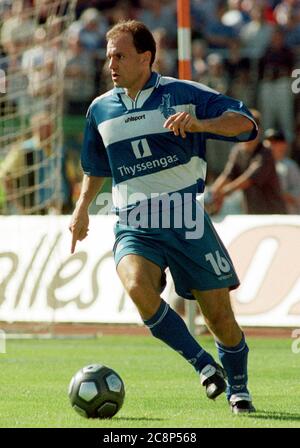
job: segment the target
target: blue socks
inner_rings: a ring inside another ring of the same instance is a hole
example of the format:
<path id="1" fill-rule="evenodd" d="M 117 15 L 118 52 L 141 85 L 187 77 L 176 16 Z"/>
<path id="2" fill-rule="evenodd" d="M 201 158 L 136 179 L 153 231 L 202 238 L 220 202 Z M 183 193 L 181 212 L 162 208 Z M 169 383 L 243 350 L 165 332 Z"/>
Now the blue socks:
<path id="1" fill-rule="evenodd" d="M 239 394 L 242 398 L 242 394 L 249 394 L 247 387 L 248 376 L 247 373 L 247 361 L 249 349 L 246 343 L 244 333 L 239 344 L 233 347 L 226 347 L 218 342 L 215 343 L 217 347 L 220 360 L 223 366 L 227 373 L 228 377 L 228 385 L 226 393 L 228 399 L 233 395 Z"/>
<path id="2" fill-rule="evenodd" d="M 149 319 L 144 322 L 151 332 L 153 336 L 159 339 L 175 350 L 185 358 L 189 363 L 193 365 L 196 371 L 199 372 L 208 364 L 216 365 L 212 356 L 204 350 L 192 336 L 189 332 L 183 319 L 163 300 L 162 300 L 159 308 L 155 314 Z M 226 394 L 228 399 L 233 395 L 238 395 L 242 398 L 245 393 L 245 398 L 249 397 L 249 392 L 247 388 L 248 377 L 247 372 L 247 361 L 249 349 L 246 342 L 243 334 L 239 344 L 233 347 L 226 347 L 217 341 L 216 344 L 220 360 L 228 376 L 228 386 L 226 390 Z"/>
<path id="3" fill-rule="evenodd" d="M 215 364 L 213 357 L 202 348 L 192 336 L 189 332 L 185 323 L 181 317 L 163 300 L 162 300 L 159 308 L 155 314 L 149 319 L 143 322 L 149 328 L 153 336 L 161 340 L 180 354 L 190 363 L 194 366 L 195 370 L 199 372 L 208 364 Z"/>

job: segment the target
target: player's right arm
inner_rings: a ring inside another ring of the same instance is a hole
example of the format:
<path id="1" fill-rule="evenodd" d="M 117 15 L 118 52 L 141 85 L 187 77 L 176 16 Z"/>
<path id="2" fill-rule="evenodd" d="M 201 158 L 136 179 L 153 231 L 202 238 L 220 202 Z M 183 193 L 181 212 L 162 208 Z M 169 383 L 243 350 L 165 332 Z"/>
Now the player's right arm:
<path id="1" fill-rule="evenodd" d="M 87 236 L 89 223 L 89 219 L 88 210 L 89 206 L 94 198 L 98 192 L 102 187 L 105 181 L 105 177 L 89 176 L 85 174 L 83 180 L 80 195 L 73 213 L 69 227 L 72 234 L 71 253 L 74 253 L 77 241 L 81 241 Z"/>
<path id="2" fill-rule="evenodd" d="M 74 253 L 77 241 L 81 241 L 87 236 L 89 221 L 88 208 L 94 198 L 103 185 L 107 177 L 112 177 L 111 171 L 108 158 L 101 135 L 98 130 L 98 126 L 92 109 L 97 106 L 98 102 L 93 102 L 87 113 L 84 134 L 83 144 L 81 154 L 81 163 L 84 174 L 80 195 L 73 213 L 69 227 L 72 235 L 71 253 Z"/>

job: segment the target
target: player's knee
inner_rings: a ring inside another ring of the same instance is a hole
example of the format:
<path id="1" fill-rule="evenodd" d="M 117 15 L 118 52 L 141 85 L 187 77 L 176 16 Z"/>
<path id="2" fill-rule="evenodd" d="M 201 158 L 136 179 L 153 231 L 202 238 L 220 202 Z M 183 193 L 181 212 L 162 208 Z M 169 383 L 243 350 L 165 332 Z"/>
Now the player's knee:
<path id="1" fill-rule="evenodd" d="M 142 297 L 143 292 L 143 288 L 141 283 L 135 278 L 131 278 L 133 279 L 129 279 L 126 283 L 126 289 L 128 294 L 135 303 L 140 301 Z"/>
<path id="2" fill-rule="evenodd" d="M 133 278 L 127 280 L 125 287 L 129 295 L 133 301 L 138 302 L 148 297 L 149 299 L 153 296 L 157 294 L 155 290 L 152 286 L 153 285 L 148 284 L 141 278 L 137 277 L 133 277 Z"/>
<path id="3" fill-rule="evenodd" d="M 136 279 L 132 279 L 127 282 L 126 288 L 127 292 L 134 303 L 138 309 L 139 312 L 144 320 L 152 317 L 158 309 L 160 301 L 160 296 L 156 293 L 152 287 L 146 285 Z"/>

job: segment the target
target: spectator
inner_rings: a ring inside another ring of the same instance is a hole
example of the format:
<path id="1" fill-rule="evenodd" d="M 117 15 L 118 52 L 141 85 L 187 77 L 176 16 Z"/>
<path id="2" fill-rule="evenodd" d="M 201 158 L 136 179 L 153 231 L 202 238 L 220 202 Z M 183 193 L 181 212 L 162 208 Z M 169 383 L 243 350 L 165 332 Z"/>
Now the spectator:
<path id="1" fill-rule="evenodd" d="M 240 42 L 237 40 L 230 45 L 228 57 L 224 62 L 229 81 L 229 87 L 228 94 L 234 98 L 238 98 L 246 104 L 253 108 L 255 100 L 255 90 L 252 81 L 252 74 L 250 68 L 250 59 L 242 55 Z"/>
<path id="2" fill-rule="evenodd" d="M 2 0 L 0 3 L 0 17 L 2 18 L 7 15 L 9 15 L 9 12 L 12 6 L 12 0 Z"/>
<path id="3" fill-rule="evenodd" d="M 7 113 L 25 113 L 28 109 L 28 105 L 29 101 L 27 92 L 28 82 L 26 75 L 22 72 L 21 68 L 20 59 L 17 53 L 11 53 L 7 59 L 6 57 L 7 66 L 3 68 L 5 68 L 6 74 L 6 101 L 2 105 L 3 109 L 1 112 L 4 116 L 5 112 Z"/>
<path id="4" fill-rule="evenodd" d="M 25 188 L 28 187 L 28 181 L 29 173 L 24 174 L 26 167 L 26 155 L 27 151 L 26 142 L 21 139 L 12 144 L 10 150 L 1 160 L 0 167 L 0 187 L 2 199 L 8 200 L 9 213 L 13 214 L 17 212 L 23 213 L 25 205 L 29 203 L 28 196 L 24 191 Z M 19 193 L 20 185 L 23 189 L 23 191 Z"/>
<path id="5" fill-rule="evenodd" d="M 284 29 L 285 35 L 285 42 L 286 46 L 294 50 L 300 49 L 300 11 L 297 11 L 293 9 L 290 9 L 287 16 L 287 21 L 283 29 Z"/>
<path id="6" fill-rule="evenodd" d="M 26 106 L 33 114 L 45 110 L 47 106 L 47 100 L 54 91 L 55 87 L 53 83 L 55 73 L 59 70 L 62 70 L 61 61 L 58 56 L 57 49 L 51 46 L 47 40 L 46 30 L 42 27 L 38 27 L 35 33 L 35 46 L 27 50 L 23 53 L 21 63 L 24 75 L 26 74 L 28 81 L 28 86 L 27 90 L 28 96 L 28 102 Z"/>
<path id="7" fill-rule="evenodd" d="M 12 2 L 10 14 L 8 14 L 2 25 L 1 30 L 0 40 L 7 55 L 18 53 L 17 52 L 27 47 L 32 40 L 36 26 L 33 20 L 28 18 L 25 11 L 23 9 L 23 0 L 17 0 Z"/>
<path id="8" fill-rule="evenodd" d="M 239 74 L 241 70 L 245 71 L 250 72 L 250 61 L 248 57 L 243 56 L 241 49 L 241 44 L 239 40 L 236 40 L 230 44 L 229 48 L 228 57 L 224 60 L 226 70 L 231 80 L 235 79 Z"/>
<path id="9" fill-rule="evenodd" d="M 251 19 L 250 22 L 244 25 L 240 32 L 240 37 L 244 50 L 245 56 L 246 56 L 255 60 L 261 57 L 265 52 L 271 40 L 272 32 L 272 25 L 265 22 L 264 17 L 263 10 L 262 6 L 255 5 L 251 10 L 250 15 Z"/>
<path id="10" fill-rule="evenodd" d="M 80 43 L 85 50 L 91 53 L 94 57 L 98 57 L 100 51 L 103 47 L 105 43 L 105 34 L 107 30 L 108 26 L 107 22 L 105 18 L 97 9 L 93 8 L 87 8 L 81 15 L 79 21 L 73 22 L 69 28 L 69 33 L 74 33 L 77 35 L 79 34 Z"/>
<path id="11" fill-rule="evenodd" d="M 131 19 L 135 17 L 137 13 L 130 0 L 119 0 L 115 6 L 111 9 L 110 9 L 108 13 L 108 17 L 109 23 L 115 24 L 115 23 L 126 20 Z"/>
<path id="12" fill-rule="evenodd" d="M 207 57 L 207 45 L 205 41 L 200 39 L 194 39 L 192 42 L 192 79 L 196 80 L 197 81 L 205 74 L 208 68 L 206 59 Z"/>
<path id="13" fill-rule="evenodd" d="M 200 81 L 207 86 L 220 92 L 226 94 L 229 87 L 229 83 L 227 75 L 225 69 L 223 60 L 221 56 L 217 53 L 211 53 L 207 58 L 207 65 L 208 69 L 206 73 L 201 77 Z"/>
<path id="14" fill-rule="evenodd" d="M 299 0 L 281 0 L 281 2 L 275 7 L 274 12 L 274 16 L 278 25 L 282 26 L 286 26 L 288 22 L 291 11 L 294 15 L 298 15 L 300 12 L 300 4 Z"/>
<path id="15" fill-rule="evenodd" d="M 34 187 L 32 192 L 32 196 L 30 206 L 41 214 L 47 214 L 50 209 L 59 211 L 63 202 L 62 195 L 62 185 L 57 184 L 57 179 L 61 179 L 59 171 L 61 166 L 60 159 L 62 155 L 61 148 L 56 147 L 56 141 L 54 132 L 55 124 L 54 122 L 55 118 L 49 112 L 40 112 L 33 115 L 31 119 L 33 138 L 27 142 L 26 163 L 30 178 L 28 184 Z"/>
<path id="16" fill-rule="evenodd" d="M 191 0 L 191 16 L 192 22 L 195 26 L 194 32 L 201 32 L 201 28 L 205 28 L 207 24 L 215 20 L 216 14 L 217 4 L 219 0 L 212 0 L 208 2 L 207 0 Z M 197 29 L 199 26 L 200 30 Z"/>
<path id="17" fill-rule="evenodd" d="M 95 70 L 94 61 L 90 53 L 84 50 L 78 34 L 73 33 L 68 36 L 68 48 L 65 57 L 65 79 L 64 83 L 65 103 L 65 111 L 69 114 L 85 114 L 92 99 L 95 95 L 95 85 L 94 87 Z"/>
<path id="18" fill-rule="evenodd" d="M 229 46 L 237 37 L 237 33 L 233 27 L 224 24 L 222 20 L 224 15 L 226 11 L 226 2 L 222 0 L 218 4 L 216 10 L 216 16 L 214 21 L 208 23 L 205 32 L 205 36 L 208 43 L 210 49 L 219 50 L 226 50 Z"/>
<path id="19" fill-rule="evenodd" d="M 26 138 L 14 143 L 10 151 L 0 165 L 0 181 L 5 187 L 7 196 L 10 200 L 12 209 L 24 214 L 31 213 L 46 214 L 53 210 L 57 212 L 61 209 L 62 205 L 67 199 L 69 192 L 69 188 L 64 173 L 62 173 L 62 184 L 57 184 L 57 179 L 60 179 L 59 171 L 61 168 L 61 161 L 62 151 L 56 147 L 56 141 L 53 132 L 54 124 L 54 120 L 52 116 L 45 112 L 40 112 L 32 116 L 31 123 L 31 129 Z"/>
<path id="20" fill-rule="evenodd" d="M 288 157 L 287 158 L 288 145 L 282 132 L 272 129 L 268 129 L 265 133 L 266 144 L 270 147 L 275 161 L 277 174 L 278 174 L 284 199 L 288 213 L 291 214 L 300 214 L 300 170 L 296 162 Z"/>
<path id="21" fill-rule="evenodd" d="M 61 52 L 63 35 L 63 22 L 60 17 L 58 17 L 54 15 L 49 15 L 46 21 L 45 27 L 47 34 L 47 40 L 50 44 L 52 48 L 56 50 L 58 54 Z"/>
<path id="22" fill-rule="evenodd" d="M 262 113 L 262 122 L 264 129 L 271 128 L 278 126 L 284 130 L 286 140 L 290 143 L 294 140 L 294 102 L 293 93 L 291 87 L 291 75 L 294 65 L 294 57 L 292 51 L 284 45 L 284 33 L 281 28 L 277 28 L 273 31 L 271 44 L 259 62 L 259 78 L 260 80 L 258 94 L 258 100 L 259 108 Z"/>
<path id="23" fill-rule="evenodd" d="M 208 0 L 191 0 L 191 7 L 192 13 L 199 16 L 204 17 L 206 23 L 207 23 L 214 19 L 216 15 L 217 5 L 219 1 L 220 0 L 212 0 L 208 2 L 206 1 Z"/>
<path id="24" fill-rule="evenodd" d="M 249 142 L 237 143 L 233 148 L 226 166 L 224 170 L 211 187 L 212 199 L 219 209 L 221 208 L 224 198 L 234 192 L 240 190 L 244 192 L 244 212 L 250 214 L 275 214 L 286 213 L 286 209 L 285 204 L 282 198 L 279 180 L 276 172 L 274 160 L 271 151 L 262 144 L 261 139 L 261 133 L 259 132 L 255 140 Z M 257 111 L 251 111 L 258 125 L 259 123 L 259 115 Z"/>
<path id="25" fill-rule="evenodd" d="M 170 51 L 167 46 L 167 41 L 166 30 L 163 28 L 158 28 L 153 31 L 153 35 L 156 42 L 156 56 L 155 61 L 153 66 L 153 70 L 158 72 L 166 76 L 174 76 L 176 73 L 176 66 L 175 68 L 176 59 Z"/>
<path id="26" fill-rule="evenodd" d="M 236 32 L 239 33 L 241 29 L 244 25 L 246 23 L 249 21 L 249 16 L 243 9 L 242 5 L 243 1 L 241 0 L 227 0 L 227 5 L 228 9 L 225 13 L 222 18 L 222 21 L 225 25 L 233 27 Z"/>
<path id="27" fill-rule="evenodd" d="M 291 150 L 291 156 L 296 162 L 299 167 L 300 167 L 300 119 L 296 126 L 296 133 L 295 131 L 296 136 L 294 141 L 293 142 Z"/>
<path id="28" fill-rule="evenodd" d="M 0 0 L 0 12 L 2 20 L 0 55 L 0 68 L 6 71 L 7 93 L 0 105 L 0 114 L 33 115 L 41 111 L 46 111 L 56 103 L 52 92 L 57 92 L 54 85 L 58 71 L 65 67 L 65 82 L 64 89 L 67 114 L 84 114 L 92 97 L 111 87 L 111 76 L 106 77 L 104 38 L 109 22 L 113 23 L 121 19 L 140 18 L 152 28 L 158 44 L 156 69 L 166 75 L 176 76 L 177 66 L 176 39 L 176 0 L 106 0 L 78 1 L 76 8 L 77 21 L 69 27 L 67 51 L 62 49 L 62 31 L 65 23 L 59 16 L 57 5 L 47 0 L 36 13 L 31 7 L 41 2 L 31 0 Z M 252 106 L 257 103 L 263 115 L 262 123 L 265 129 L 270 127 L 282 129 L 294 159 L 300 164 L 300 131 L 294 132 L 295 117 L 299 112 L 299 95 L 293 95 L 290 88 L 291 70 L 299 65 L 295 60 L 300 49 L 300 0 L 191 0 L 192 37 L 201 37 L 192 41 L 192 79 L 205 83 Z M 231 145 L 223 141 L 224 152 L 209 147 L 208 156 L 211 168 L 217 176 L 223 169 Z M 278 23 L 283 43 L 279 47 L 275 45 Z M 255 61 L 259 62 L 259 82 L 255 83 L 258 70 Z M 210 141 L 209 146 L 215 144 Z"/>
<path id="29" fill-rule="evenodd" d="M 140 4 L 141 4 L 140 12 L 138 14 L 137 20 L 142 21 L 150 30 L 154 30 L 158 28 L 164 28 L 167 36 L 169 45 L 176 43 L 177 38 L 176 15 L 176 3 L 172 3 L 168 2 L 165 6 L 161 1 L 145 0 L 141 0 Z"/>

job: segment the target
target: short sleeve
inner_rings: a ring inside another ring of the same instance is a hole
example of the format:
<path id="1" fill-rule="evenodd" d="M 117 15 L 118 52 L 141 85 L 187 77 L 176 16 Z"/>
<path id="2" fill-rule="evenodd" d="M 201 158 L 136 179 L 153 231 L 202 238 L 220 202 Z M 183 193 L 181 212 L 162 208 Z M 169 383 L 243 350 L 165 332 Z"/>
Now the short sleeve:
<path id="1" fill-rule="evenodd" d="M 89 176 L 108 177 L 112 177 L 112 175 L 107 155 L 106 150 L 101 137 L 94 123 L 92 113 L 90 108 L 87 114 L 82 151 L 81 154 L 81 163 L 84 173 Z"/>
<path id="2" fill-rule="evenodd" d="M 216 92 L 217 93 L 211 93 L 207 99 L 204 105 L 202 104 L 196 107 L 196 112 L 197 118 L 201 119 L 207 119 L 216 118 L 220 116 L 226 112 L 232 112 L 240 114 L 250 119 L 253 123 L 253 129 L 249 132 L 240 134 L 240 135 L 232 137 L 228 137 L 209 133 L 206 133 L 206 138 L 208 138 L 227 141 L 240 142 L 252 140 L 257 136 L 257 132 L 258 130 L 257 125 L 252 115 L 246 106 L 240 101 L 227 96 Z"/>

